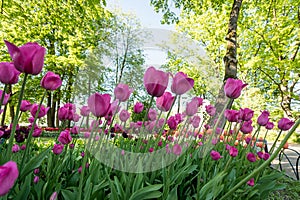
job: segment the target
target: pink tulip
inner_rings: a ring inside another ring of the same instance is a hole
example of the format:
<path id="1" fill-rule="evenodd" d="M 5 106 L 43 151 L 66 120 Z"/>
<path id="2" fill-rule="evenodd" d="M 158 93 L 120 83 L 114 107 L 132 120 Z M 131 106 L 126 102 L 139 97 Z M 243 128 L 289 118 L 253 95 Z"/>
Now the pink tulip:
<path id="1" fill-rule="evenodd" d="M 88 106 L 82 106 L 82 108 L 80 110 L 80 114 L 83 116 L 88 116 L 90 114 L 90 110 Z"/>
<path id="2" fill-rule="evenodd" d="M 200 124 L 201 118 L 198 116 L 194 116 L 192 119 L 192 125 L 194 128 L 198 128 Z"/>
<path id="3" fill-rule="evenodd" d="M 32 134 L 33 137 L 39 137 L 42 133 L 42 129 L 39 128 L 35 128 Z"/>
<path id="4" fill-rule="evenodd" d="M 46 49 L 38 44 L 39 43 L 27 43 L 24 45 L 20 47 L 18 47 L 11 43 L 7 41 L 5 41 L 5 43 L 8 49 L 9 54 L 12 59 L 15 66 L 18 71 L 28 74 L 36 75 L 40 73 L 43 67 L 44 63 L 44 58 L 46 51 Z"/>
<path id="5" fill-rule="evenodd" d="M 94 116 L 98 117 L 102 117 L 106 116 L 106 115 L 110 109 L 110 102 L 111 98 L 110 95 L 106 94 L 102 94 L 96 93 L 92 95 L 88 98 L 88 105 L 90 109 L 90 110 Z"/>
<path id="6" fill-rule="evenodd" d="M 122 122 L 126 122 L 129 118 L 130 117 L 130 113 L 126 110 L 122 110 L 119 115 L 119 117 Z"/>
<path id="7" fill-rule="evenodd" d="M 138 102 L 134 105 L 133 111 L 135 112 L 133 113 L 137 113 L 137 114 L 142 112 L 144 108 L 144 105 L 142 103 Z"/>
<path id="8" fill-rule="evenodd" d="M 58 113 L 58 118 L 61 122 L 62 121 L 66 120 L 75 121 L 76 112 L 76 108 L 75 104 L 70 103 L 66 103 L 64 106 L 59 108 Z"/>
<path id="9" fill-rule="evenodd" d="M 36 185 L 39 181 L 39 177 L 38 176 L 34 176 L 34 182 Z"/>
<path id="10" fill-rule="evenodd" d="M 150 149 L 149 147 L 149 151 L 151 154 L 154 150 L 155 149 L 151 147 Z"/>
<path id="11" fill-rule="evenodd" d="M 264 153 L 262 157 L 264 160 L 268 160 L 270 156 L 270 154 L 268 153 Z"/>
<path id="12" fill-rule="evenodd" d="M 57 192 L 53 192 L 49 199 L 50 200 L 57 200 L 57 194 L 58 196 Z"/>
<path id="13" fill-rule="evenodd" d="M 238 149 L 236 147 L 232 146 L 230 146 L 229 151 L 229 155 L 233 157 L 236 157 L 238 154 Z"/>
<path id="14" fill-rule="evenodd" d="M 253 131 L 252 120 L 248 121 L 245 121 L 242 125 L 240 129 L 242 133 L 243 132 L 245 134 L 251 133 Z"/>
<path id="15" fill-rule="evenodd" d="M 294 124 L 296 122 L 294 122 L 287 118 L 283 118 L 279 120 L 278 123 L 278 128 L 281 130 L 286 131 L 290 129 Z"/>
<path id="16" fill-rule="evenodd" d="M 77 126 L 73 126 L 70 131 L 71 133 L 75 135 L 79 133 L 80 131 L 79 127 Z"/>
<path id="17" fill-rule="evenodd" d="M 254 178 L 251 178 L 247 183 L 248 185 L 252 187 L 253 185 L 254 187 Z"/>
<path id="18" fill-rule="evenodd" d="M 174 154 L 178 156 L 182 153 L 182 148 L 179 144 L 175 144 L 173 147 L 173 149 L 172 149 Z"/>
<path id="19" fill-rule="evenodd" d="M 28 100 L 22 100 L 21 103 L 20 110 L 21 112 L 25 112 L 31 109 L 32 105 Z"/>
<path id="20" fill-rule="evenodd" d="M 235 110 L 232 110 L 226 109 L 224 113 L 225 118 L 230 122 L 238 122 L 239 117 L 240 115 L 239 111 Z"/>
<path id="21" fill-rule="evenodd" d="M 14 144 L 12 147 L 12 152 L 15 153 L 19 152 L 21 150 L 19 145 L 18 144 Z"/>
<path id="22" fill-rule="evenodd" d="M 248 161 L 253 162 L 257 161 L 256 160 L 256 157 L 254 153 L 249 152 L 248 154 L 247 152 L 247 157 Z"/>
<path id="23" fill-rule="evenodd" d="M 34 174 L 39 174 L 40 171 L 39 168 L 35 168 L 37 169 L 34 169 Z"/>
<path id="24" fill-rule="evenodd" d="M 45 108 L 42 104 L 40 108 L 40 110 L 38 116 L 38 118 L 40 118 L 44 117 L 47 113 L 49 109 L 49 107 Z M 38 110 L 39 105 L 37 104 L 33 104 L 30 111 L 32 116 L 35 117 L 36 114 Z"/>
<path id="25" fill-rule="evenodd" d="M 149 95 L 150 94 L 152 96 L 158 97 L 162 96 L 166 89 L 168 85 L 169 78 L 169 74 L 164 72 L 160 70 L 157 70 L 153 67 L 149 67 L 146 71 L 144 75 L 144 85 Z"/>
<path id="26" fill-rule="evenodd" d="M 4 98 L 2 104 L 2 105 L 6 105 L 7 104 L 10 97 L 10 94 L 8 94 L 4 93 Z M 3 94 L 3 90 L 0 90 L 0 102 L 2 97 Z"/>
<path id="27" fill-rule="evenodd" d="M 18 82 L 19 78 L 20 72 L 15 68 L 13 63 L 5 62 L 1 62 L 0 65 L 0 82 L 2 82 L 4 84 L 16 84 Z"/>
<path id="28" fill-rule="evenodd" d="M 197 99 L 192 99 L 192 101 L 188 103 L 187 102 L 186 108 L 186 112 L 185 112 L 187 116 L 192 116 L 197 113 L 198 109 L 198 105 L 199 103 Z"/>
<path id="29" fill-rule="evenodd" d="M 212 150 L 210 154 L 211 158 L 214 160 L 218 160 L 223 157 L 220 156 L 220 153 L 216 151 Z"/>
<path id="30" fill-rule="evenodd" d="M 211 105 L 206 105 L 208 106 L 205 106 L 206 111 L 208 115 L 213 116 L 214 116 L 216 112 L 216 108 L 215 107 Z"/>
<path id="31" fill-rule="evenodd" d="M 167 121 L 167 123 L 170 129 L 175 130 L 176 130 L 178 124 L 174 116 L 171 116 Z"/>
<path id="32" fill-rule="evenodd" d="M 61 154 L 63 150 L 64 146 L 63 144 L 54 144 L 53 148 L 52 149 L 53 153 L 57 155 Z"/>
<path id="33" fill-rule="evenodd" d="M 156 101 L 156 105 L 159 110 L 164 111 L 169 111 L 173 103 L 175 97 L 169 92 L 165 92 L 162 96 L 157 98 Z"/>
<path id="34" fill-rule="evenodd" d="M 244 121 L 248 121 L 251 120 L 254 114 L 254 111 L 248 108 L 244 108 L 244 109 L 241 108 L 239 112 L 240 114 L 240 119 Z"/>
<path id="35" fill-rule="evenodd" d="M 67 130 L 65 130 L 61 132 L 58 138 L 58 140 L 60 143 L 65 145 L 70 143 L 72 140 L 72 138 L 69 131 Z"/>
<path id="36" fill-rule="evenodd" d="M 118 84 L 114 90 L 114 92 L 115 98 L 122 102 L 124 102 L 128 100 L 130 96 L 133 91 L 133 89 L 129 88 L 127 84 L 123 84 L 122 83 Z"/>
<path id="37" fill-rule="evenodd" d="M 229 98 L 234 99 L 238 98 L 241 94 L 242 89 L 248 85 L 243 83 L 242 81 L 238 79 L 228 78 L 226 81 L 224 88 L 225 95 Z"/>
<path id="38" fill-rule="evenodd" d="M 148 113 L 148 118 L 151 122 L 152 121 L 156 120 L 157 116 L 157 111 L 154 109 L 150 108 L 149 112 Z"/>
<path id="39" fill-rule="evenodd" d="M 268 123 L 269 119 L 269 115 L 270 115 L 268 111 L 263 111 L 259 117 L 258 116 L 257 122 L 260 126 L 264 126 Z"/>
<path id="40" fill-rule="evenodd" d="M 13 186 L 16 180 L 19 175 L 19 170 L 18 172 L 17 164 L 13 161 L 9 161 L 4 164 L 5 165 L 0 166 L 0 196 L 3 196 L 9 192 L 9 191 Z"/>
<path id="41" fill-rule="evenodd" d="M 270 130 L 274 128 L 274 123 L 269 121 L 266 125 L 265 128 L 268 130 Z"/>
<path id="42" fill-rule="evenodd" d="M 59 75 L 55 74 L 54 72 L 48 71 L 44 76 L 41 81 L 41 86 L 47 90 L 51 90 L 51 91 L 55 90 L 61 86 L 62 85 L 62 81 Z"/>
<path id="43" fill-rule="evenodd" d="M 193 79 L 188 77 L 185 73 L 181 72 L 177 72 L 173 79 L 173 81 L 171 87 L 171 91 L 177 95 L 181 95 L 187 92 L 191 89 L 192 89 L 194 85 L 194 81 Z"/>
<path id="44" fill-rule="evenodd" d="M 202 104 L 203 106 L 203 98 L 199 97 L 193 97 L 194 100 L 195 98 L 198 102 L 198 106 L 199 108 Z"/>
<path id="45" fill-rule="evenodd" d="M 26 145 L 24 144 L 21 145 L 21 150 L 25 150 L 26 149 Z"/>

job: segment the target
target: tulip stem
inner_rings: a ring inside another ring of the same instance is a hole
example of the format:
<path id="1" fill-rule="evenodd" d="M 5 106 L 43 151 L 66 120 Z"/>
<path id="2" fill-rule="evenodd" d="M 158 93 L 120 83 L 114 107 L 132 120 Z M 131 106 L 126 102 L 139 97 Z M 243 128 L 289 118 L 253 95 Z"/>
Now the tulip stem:
<path id="1" fill-rule="evenodd" d="M 7 160 L 11 157 L 13 142 L 14 137 L 16 129 L 16 128 L 18 121 L 18 117 L 16 117 L 13 119 L 13 123 L 10 136 L 9 141 L 8 147 L 6 151 L 6 160 Z M 18 103 L 16 110 L 16 112 L 15 116 L 19 116 L 20 109 L 21 103 L 23 96 L 25 88 L 27 78 L 28 74 L 25 73 L 23 81 L 20 92 L 19 96 Z"/>
<path id="2" fill-rule="evenodd" d="M 280 136 L 282 132 L 282 131 L 281 129 L 275 140 L 269 152 L 269 154 L 272 154 L 273 151 Z"/>
<path id="3" fill-rule="evenodd" d="M 154 99 L 154 96 L 151 96 L 150 102 L 147 109 L 145 114 L 144 117 L 142 127 L 144 127 L 144 124 L 147 118 L 148 113 L 151 107 L 152 103 Z"/>
<path id="4" fill-rule="evenodd" d="M 0 109 L 1 109 L 3 101 L 4 101 L 5 93 L 7 86 L 7 84 L 5 84 L 2 94 L 0 104 Z"/>

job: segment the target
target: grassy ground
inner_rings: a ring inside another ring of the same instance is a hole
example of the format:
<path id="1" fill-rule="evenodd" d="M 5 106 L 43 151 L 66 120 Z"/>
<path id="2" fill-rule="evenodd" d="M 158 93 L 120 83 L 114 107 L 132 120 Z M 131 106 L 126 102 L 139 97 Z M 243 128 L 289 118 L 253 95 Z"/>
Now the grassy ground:
<path id="1" fill-rule="evenodd" d="M 286 188 L 282 190 L 272 192 L 269 196 L 267 200 L 299 200 L 300 198 L 300 181 L 294 180 L 286 176 L 277 181 L 286 185 Z"/>

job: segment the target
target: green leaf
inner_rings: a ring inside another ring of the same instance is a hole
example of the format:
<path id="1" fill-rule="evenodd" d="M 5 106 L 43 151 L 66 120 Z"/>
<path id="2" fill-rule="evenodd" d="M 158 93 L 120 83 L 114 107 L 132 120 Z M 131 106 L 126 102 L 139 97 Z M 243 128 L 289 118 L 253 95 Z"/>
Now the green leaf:
<path id="1" fill-rule="evenodd" d="M 65 200 L 73 200 L 77 198 L 77 193 L 73 191 L 63 189 L 62 191 L 61 189 L 61 192 Z"/>
<path id="2" fill-rule="evenodd" d="M 32 176 L 27 176 L 24 183 L 21 187 L 20 191 L 14 199 L 16 200 L 20 200 L 27 199 L 30 192 L 30 188 L 32 181 L 33 183 Z"/>
<path id="3" fill-rule="evenodd" d="M 168 195 L 167 198 L 167 200 L 178 200 L 177 192 L 177 188 L 178 186 L 177 184 L 171 191 Z"/>
<path id="4" fill-rule="evenodd" d="M 22 171 L 20 176 L 20 180 L 23 180 L 25 176 L 31 172 L 35 169 L 39 167 L 43 161 L 47 156 L 48 152 L 49 154 L 50 149 L 47 149 L 41 153 L 37 156 L 34 156 L 31 160 L 26 163 Z"/>
<path id="5" fill-rule="evenodd" d="M 162 193 L 158 191 L 161 187 L 162 189 L 163 184 L 155 184 L 157 185 L 152 185 L 144 187 L 132 194 L 132 195 L 129 200 L 138 200 L 158 198 L 162 195 Z"/>

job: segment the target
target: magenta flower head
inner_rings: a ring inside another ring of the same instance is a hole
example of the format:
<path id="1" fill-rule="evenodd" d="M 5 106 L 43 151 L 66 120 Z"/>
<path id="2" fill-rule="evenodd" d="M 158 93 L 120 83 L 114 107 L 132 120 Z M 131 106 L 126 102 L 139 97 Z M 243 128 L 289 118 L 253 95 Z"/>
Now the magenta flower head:
<path id="1" fill-rule="evenodd" d="M 10 62 L 1 62 L 0 65 L 0 82 L 4 83 L 5 84 L 16 84 L 18 82 L 20 73 L 14 66 L 14 64 Z"/>
<path id="2" fill-rule="evenodd" d="M 21 150 L 19 145 L 18 144 L 14 144 L 12 147 L 12 152 L 15 153 L 19 152 Z"/>
<path id="3" fill-rule="evenodd" d="M 126 122 L 129 118 L 130 117 L 130 113 L 126 110 L 122 110 L 119 115 L 119 117 L 122 122 Z"/>
<path id="4" fill-rule="evenodd" d="M 199 103 L 197 99 L 192 99 L 191 102 L 187 103 L 186 108 L 186 115 L 188 116 L 192 116 L 197 113 L 198 109 L 198 107 Z"/>
<path id="5" fill-rule="evenodd" d="M 44 59 L 46 51 L 46 49 L 38 44 L 39 43 L 27 43 L 24 45 L 20 47 L 18 47 L 11 43 L 7 41 L 5 41 L 5 43 L 8 49 L 9 54 L 12 59 L 16 69 L 21 72 L 28 74 L 36 75 L 40 73 L 43 67 L 44 63 Z"/>
<path id="6" fill-rule="evenodd" d="M 130 96 L 133 91 L 133 89 L 129 88 L 127 84 L 120 84 L 122 83 L 119 84 L 115 87 L 114 92 L 115 98 L 122 102 L 124 102 L 128 100 Z"/>
<path id="7" fill-rule="evenodd" d="M 32 105 L 30 102 L 31 101 L 26 100 L 22 100 L 21 102 L 20 111 L 25 112 L 31 109 Z"/>
<path id="8" fill-rule="evenodd" d="M 157 116 L 157 111 L 154 109 L 150 108 L 149 112 L 148 113 L 148 118 L 151 122 L 152 121 L 156 120 Z"/>
<path id="9" fill-rule="evenodd" d="M 54 144 L 53 148 L 52 149 L 53 153 L 57 155 L 61 154 L 63 150 L 64 146 L 63 144 Z"/>
<path id="10" fill-rule="evenodd" d="M 202 104 L 203 106 L 203 98 L 199 97 L 193 97 L 194 100 L 195 98 L 198 102 L 198 106 L 199 108 Z"/>
<path id="11" fill-rule="evenodd" d="M 82 106 L 80 110 L 80 114 L 83 116 L 88 116 L 90 114 L 90 110 L 88 106 Z"/>
<path id="12" fill-rule="evenodd" d="M 58 138 L 58 140 L 61 144 L 65 145 L 71 143 L 72 139 L 70 132 L 67 130 L 65 130 L 61 132 Z"/>
<path id="13" fill-rule="evenodd" d="M 262 111 L 261 115 L 258 117 L 257 122 L 260 126 L 264 126 L 268 123 L 269 119 L 269 115 L 270 115 L 268 111 L 264 110 L 266 111 Z"/>
<path id="14" fill-rule="evenodd" d="M 167 121 L 167 123 L 170 129 L 175 130 L 176 130 L 178 123 L 174 116 L 171 116 Z"/>
<path id="15" fill-rule="evenodd" d="M 47 113 L 49 109 L 49 107 L 45 108 L 42 104 L 40 108 L 40 110 L 38 116 L 38 118 L 40 118 L 44 117 Z M 38 110 L 39 105 L 37 104 L 33 104 L 30 111 L 32 116 L 35 117 L 36 114 Z"/>
<path id="16" fill-rule="evenodd" d="M 220 156 L 220 153 L 216 151 L 212 150 L 210 154 L 211 158 L 214 160 L 218 160 L 223 157 Z"/>
<path id="17" fill-rule="evenodd" d="M 265 128 L 268 130 L 270 130 L 274 128 L 274 123 L 269 121 L 266 125 Z"/>
<path id="18" fill-rule="evenodd" d="M 62 84 L 62 83 L 61 79 L 59 75 L 54 73 L 50 71 L 46 73 L 42 79 L 40 85 L 41 83 L 41 86 L 47 90 L 51 90 L 51 91 L 55 90 L 61 86 Z"/>
<path id="19" fill-rule="evenodd" d="M 208 115 L 213 116 L 214 116 L 216 112 L 216 108 L 215 107 L 211 105 L 206 105 L 208 106 L 205 106 L 206 111 Z"/>
<path id="20" fill-rule="evenodd" d="M 181 95 L 187 92 L 191 89 L 192 89 L 194 85 L 194 81 L 193 79 L 188 77 L 185 73 L 181 72 L 177 72 L 173 79 L 173 81 L 171 87 L 171 91 L 177 95 Z"/>
<path id="21" fill-rule="evenodd" d="M 37 137 L 41 136 L 42 132 L 42 129 L 38 128 L 35 128 L 32 134 L 33 137 Z"/>
<path id="22" fill-rule="evenodd" d="M 287 118 L 283 118 L 279 120 L 278 123 L 278 128 L 281 130 L 286 131 L 290 129 L 294 124 L 296 122 L 294 122 Z"/>
<path id="23" fill-rule="evenodd" d="M 246 183 L 250 186 L 253 187 L 254 185 L 254 178 L 252 178 Z"/>
<path id="24" fill-rule="evenodd" d="M 248 161 L 253 162 L 257 161 L 256 160 L 256 157 L 254 153 L 250 152 L 248 154 L 247 152 L 247 157 Z"/>
<path id="25" fill-rule="evenodd" d="M 245 134 L 251 133 L 253 131 L 252 120 L 248 121 L 245 121 L 242 125 L 240 129 L 242 133 L 243 132 Z"/>
<path id="26" fill-rule="evenodd" d="M 241 94 L 242 89 L 248 85 L 246 84 L 245 84 L 240 80 L 238 79 L 228 78 L 226 81 L 224 88 L 225 95 L 229 98 L 234 99 L 238 98 Z"/>
<path id="27" fill-rule="evenodd" d="M 133 112 L 136 113 L 141 113 L 143 111 L 144 107 L 144 105 L 142 103 L 138 102 L 134 105 Z"/>
<path id="28" fill-rule="evenodd" d="M 196 117 L 195 115 L 192 119 L 192 122 L 191 123 L 194 128 L 198 128 L 200 124 L 201 118 L 200 117 L 196 115 Z"/>
<path id="29" fill-rule="evenodd" d="M 235 157 L 238 155 L 238 149 L 236 147 L 232 146 L 230 146 L 229 151 L 230 156 Z"/>
<path id="30" fill-rule="evenodd" d="M 232 110 L 226 109 L 224 113 L 225 118 L 230 122 L 238 122 L 238 118 L 239 120 L 240 115 L 239 111 L 235 110 Z"/>
<path id="31" fill-rule="evenodd" d="M 244 109 L 241 108 L 239 112 L 240 114 L 240 119 L 244 121 L 248 121 L 251 120 L 254 114 L 254 111 L 248 108 L 244 108 Z"/>
<path id="32" fill-rule="evenodd" d="M 109 94 L 102 94 L 96 93 L 92 95 L 88 98 L 88 106 L 93 115 L 97 117 L 102 117 L 106 116 L 106 115 L 110 109 L 110 102 L 111 98 Z"/>
<path id="33" fill-rule="evenodd" d="M 176 144 L 174 145 L 172 150 L 175 155 L 179 156 L 182 152 L 182 147 L 178 144 Z"/>
<path id="34" fill-rule="evenodd" d="M 175 97 L 169 92 L 165 92 L 162 96 L 157 98 L 156 101 L 156 105 L 159 110 L 164 111 L 169 111 L 173 103 Z"/>
<path id="35" fill-rule="evenodd" d="M 4 97 L 4 99 L 2 103 L 2 105 L 6 105 L 7 104 L 10 97 L 10 94 L 6 94 L 5 92 Z M 3 90 L 0 90 L 0 102 L 2 97 L 3 93 Z"/>
<path id="36" fill-rule="evenodd" d="M 162 96 L 166 89 L 168 85 L 169 78 L 169 74 L 160 70 L 157 70 L 153 67 L 149 67 L 146 71 L 144 75 L 144 85 L 147 91 L 151 96 L 158 97 Z"/>
<path id="37" fill-rule="evenodd" d="M 17 164 L 13 161 L 8 161 L 8 162 L 1 166 L 0 167 L 0 196 L 3 196 L 9 192 L 9 191 L 13 186 L 16 180 L 19 175 L 19 170 L 18 172 Z"/>

